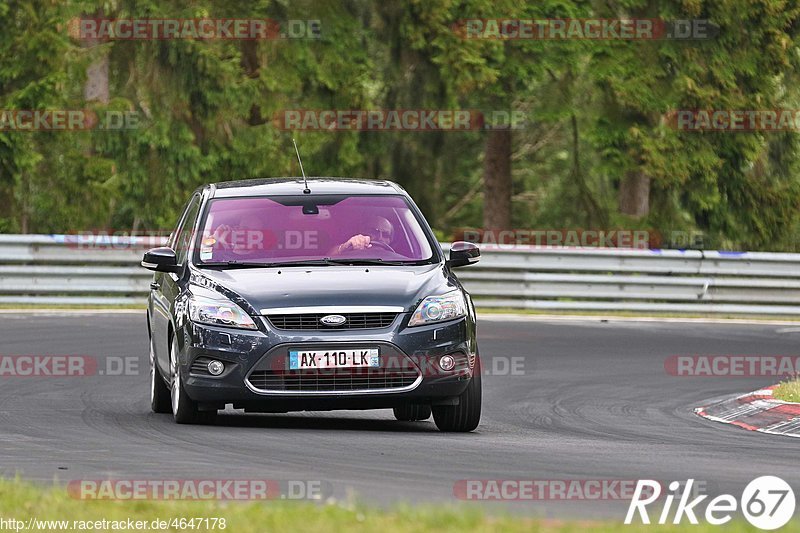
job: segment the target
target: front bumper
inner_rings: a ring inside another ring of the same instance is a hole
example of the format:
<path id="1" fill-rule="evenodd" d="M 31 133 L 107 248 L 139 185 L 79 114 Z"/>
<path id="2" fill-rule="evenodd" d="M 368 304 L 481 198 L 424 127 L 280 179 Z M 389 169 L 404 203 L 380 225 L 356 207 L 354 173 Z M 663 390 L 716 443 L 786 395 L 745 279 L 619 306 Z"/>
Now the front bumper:
<path id="1" fill-rule="evenodd" d="M 451 403 L 463 392 L 472 376 L 477 351 L 474 322 L 468 317 L 429 326 L 405 327 L 409 314 L 399 314 L 394 324 L 386 328 L 336 331 L 291 331 L 272 328 L 267 320 L 262 320 L 262 330 L 250 331 L 187 323 L 183 329 L 183 344 L 179 350 L 185 389 L 190 398 L 207 407 L 223 408 L 227 404 L 250 411 L 275 412 L 315 410 L 387 408 L 409 403 Z M 310 349 L 319 348 L 342 349 L 361 347 L 379 347 L 383 367 L 387 361 L 404 361 L 418 373 L 418 379 L 401 387 L 374 390 L 370 388 L 329 391 L 263 390 L 249 381 L 252 372 L 270 369 L 286 373 L 282 362 L 290 349 Z M 202 363 L 206 358 L 222 361 L 226 369 L 221 376 L 202 375 Z M 438 359 L 444 354 L 458 354 L 465 362 L 447 373 L 438 366 Z"/>

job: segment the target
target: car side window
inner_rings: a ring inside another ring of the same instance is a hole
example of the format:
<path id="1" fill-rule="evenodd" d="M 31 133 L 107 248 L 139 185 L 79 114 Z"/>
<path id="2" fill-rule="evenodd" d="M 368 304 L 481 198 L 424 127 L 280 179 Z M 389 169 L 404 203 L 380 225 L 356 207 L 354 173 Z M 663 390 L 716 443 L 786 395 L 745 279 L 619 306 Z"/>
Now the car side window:
<path id="1" fill-rule="evenodd" d="M 180 265 L 184 264 L 187 258 L 193 235 L 195 224 L 200 208 L 200 197 L 196 194 L 192 199 L 187 209 L 180 227 L 176 232 L 175 243 L 174 248 L 176 252 L 177 262 Z"/>

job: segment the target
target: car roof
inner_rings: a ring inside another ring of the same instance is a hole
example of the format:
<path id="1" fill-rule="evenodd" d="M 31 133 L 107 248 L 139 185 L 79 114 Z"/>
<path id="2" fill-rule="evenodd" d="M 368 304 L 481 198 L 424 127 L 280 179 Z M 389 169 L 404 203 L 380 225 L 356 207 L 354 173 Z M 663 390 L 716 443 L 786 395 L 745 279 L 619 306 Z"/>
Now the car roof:
<path id="1" fill-rule="evenodd" d="M 223 198 L 245 196 L 289 196 L 302 195 L 305 185 L 302 177 L 282 177 L 280 178 L 260 178 L 216 183 L 208 186 L 214 190 L 213 197 L 218 198 Z M 312 194 L 348 194 L 407 195 L 404 189 L 395 183 L 387 180 L 376 180 L 324 177 L 309 177 L 307 181 Z"/>

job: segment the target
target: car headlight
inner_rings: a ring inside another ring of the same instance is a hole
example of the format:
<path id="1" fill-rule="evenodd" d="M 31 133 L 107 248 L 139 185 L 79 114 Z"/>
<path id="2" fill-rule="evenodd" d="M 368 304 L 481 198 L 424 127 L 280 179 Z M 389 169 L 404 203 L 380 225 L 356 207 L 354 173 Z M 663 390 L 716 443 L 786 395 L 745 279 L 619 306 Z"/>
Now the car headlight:
<path id="1" fill-rule="evenodd" d="M 189 298 L 188 304 L 190 319 L 194 322 L 211 325 L 255 330 L 257 327 L 252 318 L 236 304 L 222 297 L 219 299 L 212 299 L 194 295 Z"/>
<path id="2" fill-rule="evenodd" d="M 461 291 L 454 291 L 445 295 L 437 296 L 430 296 L 424 299 L 413 314 L 408 326 L 414 326 L 445 321 L 462 317 L 466 315 L 466 303 L 463 295 Z"/>

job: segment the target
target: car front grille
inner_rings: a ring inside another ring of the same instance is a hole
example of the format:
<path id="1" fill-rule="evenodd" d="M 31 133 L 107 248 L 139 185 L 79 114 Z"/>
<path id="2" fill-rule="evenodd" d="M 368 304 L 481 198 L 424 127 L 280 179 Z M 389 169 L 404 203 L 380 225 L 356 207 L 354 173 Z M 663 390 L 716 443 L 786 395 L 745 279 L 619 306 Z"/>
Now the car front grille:
<path id="1" fill-rule="evenodd" d="M 347 369 L 306 370 L 275 372 L 267 370 L 255 371 L 249 376 L 249 382 L 254 388 L 261 391 L 296 392 L 324 392 L 328 393 L 345 392 L 355 392 L 369 390 L 385 390 L 404 389 L 413 385 L 419 377 L 419 373 L 416 369 L 346 368 Z"/>
<path id="2" fill-rule="evenodd" d="M 282 330 L 332 330 L 365 329 L 386 328 L 394 322 L 398 313 L 372 312 L 365 313 L 340 313 L 346 320 L 343 324 L 334 326 L 325 325 L 320 320 L 331 313 L 283 314 L 266 316 L 270 323 L 274 328 Z"/>
<path id="3" fill-rule="evenodd" d="M 259 361 L 247 377 L 248 386 L 257 393 L 297 393 L 301 394 L 314 393 L 357 393 L 363 391 L 401 392 L 413 389 L 421 382 L 423 372 L 415 362 L 396 347 L 387 343 L 375 343 L 371 348 L 379 348 L 379 367 L 362 367 L 328 368 L 293 370 L 289 368 L 289 351 L 298 347 L 289 345 L 276 347 Z M 353 344 L 347 347 L 355 349 L 370 347 Z M 314 345 L 305 345 L 306 349 L 315 349 L 322 346 Z"/>

